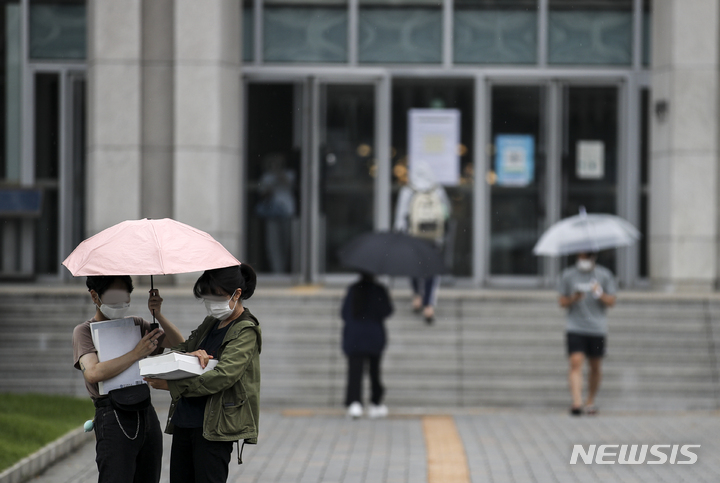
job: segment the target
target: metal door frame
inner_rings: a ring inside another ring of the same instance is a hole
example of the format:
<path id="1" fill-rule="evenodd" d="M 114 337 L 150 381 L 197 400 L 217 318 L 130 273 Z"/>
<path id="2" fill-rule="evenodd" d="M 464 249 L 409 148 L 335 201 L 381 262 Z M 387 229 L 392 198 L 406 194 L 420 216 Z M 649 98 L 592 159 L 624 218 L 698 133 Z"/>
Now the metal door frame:
<path id="1" fill-rule="evenodd" d="M 73 177 L 73 154 L 76 149 L 86 150 L 86 146 L 76 146 L 73 128 L 75 100 L 73 88 L 74 82 L 86 79 L 86 65 L 82 62 L 57 63 L 45 62 L 34 62 L 27 66 L 25 79 L 26 107 L 23 111 L 23 123 L 24 129 L 22 153 L 21 180 L 31 185 L 36 184 L 35 161 L 35 114 L 36 110 L 35 79 L 36 74 L 57 74 L 59 79 L 59 96 L 58 175 L 58 260 L 63 260 L 75 247 L 72 232 L 73 223 L 72 194 L 75 188 Z M 58 281 L 72 278 L 69 272 L 58 266 L 57 274 L 35 274 L 37 281 Z M 34 229 L 23 231 L 23 241 L 34 247 Z M 34 249 L 29 252 L 34 255 Z"/>
<path id="2" fill-rule="evenodd" d="M 476 118 L 490 121 L 492 97 L 492 87 L 498 85 L 537 85 L 545 87 L 545 144 L 547 148 L 545 173 L 547 181 L 544 191 L 547 205 L 546 228 L 561 218 L 561 168 L 564 100 L 562 94 L 564 87 L 617 87 L 617 134 L 618 138 L 617 167 L 617 214 L 638 227 L 640 218 L 639 181 L 639 155 L 640 149 L 639 128 L 640 91 L 644 83 L 635 76 L 627 73 L 607 73 L 601 76 L 577 75 L 554 76 L 548 75 L 522 76 L 477 76 L 476 81 Z M 488 149 L 478 151 L 480 158 L 476 160 L 476 180 L 475 253 L 479 254 L 475 259 L 475 284 L 505 287 L 517 286 L 534 287 L 553 287 L 560 272 L 559 259 L 546 257 L 538 276 L 527 277 L 506 275 L 492 276 L 489 271 L 490 251 L 490 190 L 485 180 L 485 174 L 492 168 L 492 160 Z M 627 248 L 618 249 L 618 269 L 616 275 L 622 285 L 631 286 L 637 282 L 639 267 L 639 248 L 635 245 Z M 478 145 L 490 146 L 490 122 L 477 123 L 476 134 Z"/>
<path id="3" fill-rule="evenodd" d="M 391 102 L 390 77 L 385 71 L 376 70 L 359 75 L 342 72 L 326 72 L 319 75 L 289 75 L 285 73 L 258 73 L 245 76 L 243 86 L 246 97 L 249 83 L 294 83 L 302 90 L 303 126 L 307 126 L 302 133 L 300 191 L 300 262 L 299 273 L 291 273 L 290 278 L 297 282 L 311 284 L 348 280 L 348 274 L 326 274 L 320 272 L 322 239 L 320 213 L 320 155 L 322 120 L 320 89 L 322 85 L 373 85 L 375 90 L 375 144 L 373 148 L 377 158 L 377 172 L 374 189 L 374 229 L 379 230 L 389 229 L 391 225 L 391 198 L 390 128 Z M 245 244 L 242 240 L 240 252 L 244 254 Z M 245 126 L 248 113 L 245 108 Z"/>

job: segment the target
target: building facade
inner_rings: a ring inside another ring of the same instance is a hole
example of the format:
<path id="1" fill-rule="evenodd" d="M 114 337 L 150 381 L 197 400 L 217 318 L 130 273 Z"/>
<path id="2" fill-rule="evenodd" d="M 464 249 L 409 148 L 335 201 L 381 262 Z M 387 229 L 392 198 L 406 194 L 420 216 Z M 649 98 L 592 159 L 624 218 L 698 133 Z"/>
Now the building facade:
<path id="1" fill-rule="evenodd" d="M 125 219 L 171 217 L 207 231 L 261 274 L 298 283 L 330 281 L 348 276 L 336 257 L 338 248 L 362 231 L 391 228 L 397 191 L 407 179 L 412 109 L 432 109 L 459 114 L 457 151 L 446 190 L 453 204 L 444 256 L 455 283 L 470 286 L 552 286 L 565 261 L 534 257 L 532 247 L 545 228 L 580 209 L 621 215 L 640 229 L 644 237 L 636 246 L 601 253 L 601 263 L 611 266 L 625 287 L 651 286 L 666 290 L 713 290 L 720 276 L 718 187 L 718 5 L 702 0 L 269 0 L 8 0 L 1 2 L 4 34 L 2 184 L 2 276 L 61 281 L 70 276 L 59 264 L 80 240 Z"/>

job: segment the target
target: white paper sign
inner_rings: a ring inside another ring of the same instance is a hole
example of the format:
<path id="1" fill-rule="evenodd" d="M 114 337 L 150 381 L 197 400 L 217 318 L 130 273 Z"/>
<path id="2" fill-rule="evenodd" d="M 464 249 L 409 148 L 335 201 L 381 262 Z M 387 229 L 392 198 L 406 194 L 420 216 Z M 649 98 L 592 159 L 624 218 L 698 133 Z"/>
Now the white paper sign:
<path id="1" fill-rule="evenodd" d="M 136 325 L 133 318 L 125 318 L 92 323 L 90 325 L 93 342 L 98 352 L 98 358 L 100 362 L 111 360 L 121 356 L 134 349 L 141 339 L 141 331 L 140 326 Z M 145 383 L 140 373 L 139 364 L 136 362 L 123 372 L 116 376 L 99 383 L 99 394 L 105 395 L 111 390 Z"/>
<path id="2" fill-rule="evenodd" d="M 604 176 L 604 141 L 581 140 L 577 142 L 576 157 L 576 174 L 579 179 L 602 179 Z"/>
<path id="3" fill-rule="evenodd" d="M 456 109 L 410 109 L 408 113 L 408 142 L 409 170 L 417 162 L 426 162 L 432 169 L 438 184 L 445 185 L 458 185 L 460 178 L 460 157 L 458 153 L 458 147 L 460 143 L 460 111 Z"/>

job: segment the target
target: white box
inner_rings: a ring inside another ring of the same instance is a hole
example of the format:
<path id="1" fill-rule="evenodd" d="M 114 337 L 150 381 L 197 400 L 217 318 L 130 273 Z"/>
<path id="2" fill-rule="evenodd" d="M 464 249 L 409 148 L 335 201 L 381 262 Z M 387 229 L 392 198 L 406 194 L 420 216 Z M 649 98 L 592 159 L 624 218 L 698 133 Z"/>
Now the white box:
<path id="1" fill-rule="evenodd" d="M 195 356 L 177 352 L 172 352 L 146 358 L 139 361 L 140 371 L 141 376 L 169 380 L 174 380 L 197 376 L 211 370 L 216 366 L 218 361 L 211 359 L 205 368 L 201 368 L 198 358 Z"/>

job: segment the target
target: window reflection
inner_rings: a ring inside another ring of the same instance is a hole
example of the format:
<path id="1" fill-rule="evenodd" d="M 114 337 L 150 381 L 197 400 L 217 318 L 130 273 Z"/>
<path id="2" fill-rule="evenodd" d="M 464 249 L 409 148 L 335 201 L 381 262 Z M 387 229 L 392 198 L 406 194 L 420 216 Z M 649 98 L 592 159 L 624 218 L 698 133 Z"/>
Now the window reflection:
<path id="1" fill-rule="evenodd" d="M 242 9 L 242 41 L 243 61 L 250 62 L 254 60 L 254 12 L 255 12 L 253 0 L 243 0 Z"/>
<path id="2" fill-rule="evenodd" d="M 340 0 L 330 0 L 310 2 L 295 2 L 291 0 L 271 0 L 265 2 L 263 18 L 263 59 L 268 62 L 347 62 L 347 33 L 348 25 L 347 2 Z"/>
<path id="3" fill-rule="evenodd" d="M 537 61 L 537 0 L 456 0 L 453 20 L 454 36 L 454 63 L 530 64 Z"/>
<path id="4" fill-rule="evenodd" d="M 359 15 L 359 39 L 358 54 L 360 63 L 440 63 L 442 54 L 442 2 L 435 0 L 392 1 L 388 0 L 361 0 Z"/>
<path id="5" fill-rule="evenodd" d="M 633 29 L 632 0 L 586 0 L 582 2 L 575 0 L 550 0 L 548 20 L 548 61 L 552 64 L 585 64 L 630 65 L 632 61 L 632 33 Z"/>
<path id="6" fill-rule="evenodd" d="M 86 9 L 85 0 L 30 0 L 30 57 L 34 59 L 86 59 Z"/>

